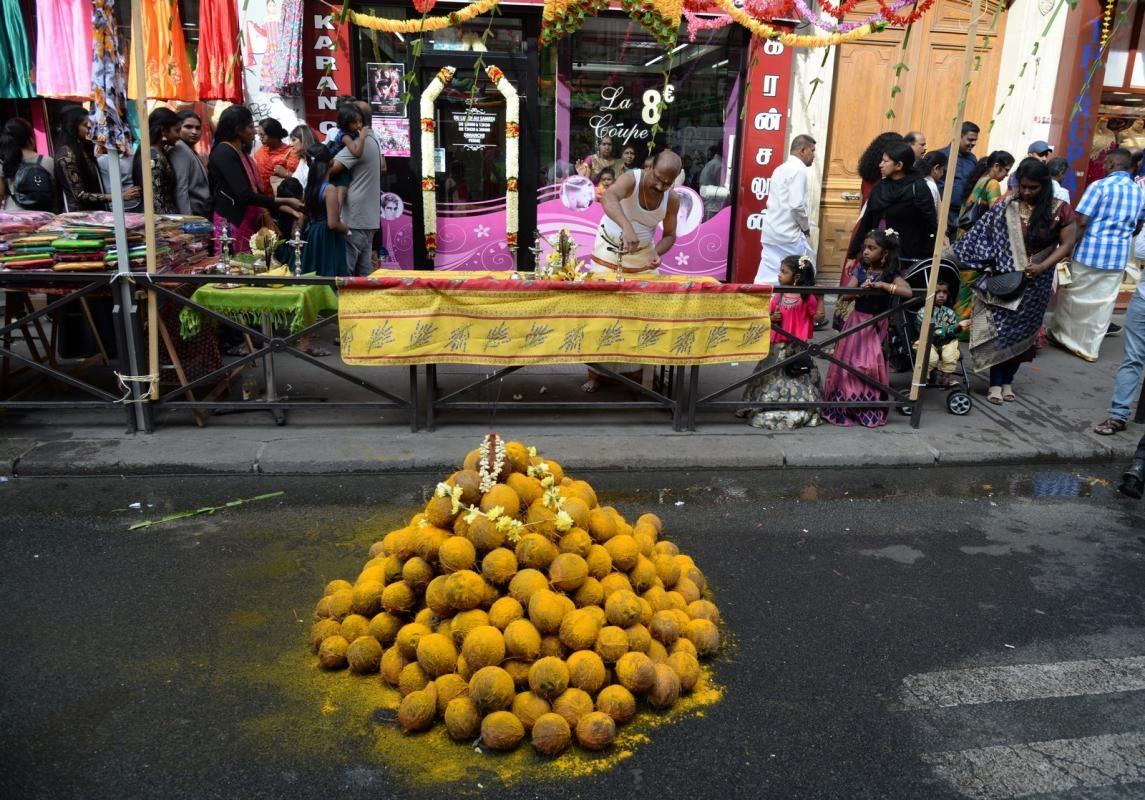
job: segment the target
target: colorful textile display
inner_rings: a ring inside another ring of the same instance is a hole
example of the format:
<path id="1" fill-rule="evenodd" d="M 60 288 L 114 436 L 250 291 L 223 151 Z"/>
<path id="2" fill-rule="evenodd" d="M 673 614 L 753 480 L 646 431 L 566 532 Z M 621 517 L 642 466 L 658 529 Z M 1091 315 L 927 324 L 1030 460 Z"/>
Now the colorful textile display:
<path id="1" fill-rule="evenodd" d="M 41 96 L 89 102 L 92 90 L 93 10 L 92 0 L 36 0 L 37 54 L 35 73 L 36 90 Z"/>
<path id="2" fill-rule="evenodd" d="M 36 94 L 32 78 L 32 68 L 29 44 L 24 20 L 19 0 L 0 0 L 0 71 L 0 98 L 33 98 Z"/>
<path id="3" fill-rule="evenodd" d="M 263 91 L 274 94 L 294 94 L 298 92 L 303 79 L 302 68 L 303 0 L 283 0 L 280 7 L 280 19 L 277 36 L 268 38 L 268 45 L 263 57 L 260 81 Z"/>
<path id="4" fill-rule="evenodd" d="M 340 279 L 340 318 L 342 358 L 349 365 L 404 365 L 430 363 L 471 363 L 504 366 L 591 362 L 687 365 L 756 360 L 768 355 L 770 286 L 659 281 L 587 282 L 422 279 L 422 278 Z"/>
<path id="5" fill-rule="evenodd" d="M 177 4 L 165 1 L 142 3 L 141 8 L 143 23 L 144 64 L 131 63 L 130 67 L 128 96 L 134 99 L 137 82 L 136 69 L 143 67 L 145 74 L 147 99 L 177 100 L 193 102 L 198 100 L 197 90 L 186 52 L 182 27 Z"/>
<path id="6" fill-rule="evenodd" d="M 126 120 L 126 78 L 123 58 L 120 52 L 116 20 L 115 0 L 93 0 L 93 40 L 91 138 L 109 149 L 125 153 L 130 152 L 131 130 Z"/>
<path id="7" fill-rule="evenodd" d="M 197 78 L 199 99 L 204 100 L 224 100 L 238 104 L 244 102 L 242 65 L 239 49 L 239 29 L 236 3 L 232 0 L 200 0 L 199 13 L 200 38 L 198 47 Z"/>
<path id="8" fill-rule="evenodd" d="M 338 297 L 329 285 L 295 285 L 276 287 L 239 286 L 228 290 L 208 285 L 200 288 L 191 296 L 193 302 L 248 326 L 257 326 L 265 314 L 277 327 L 287 327 L 293 334 L 315 323 L 319 315 L 333 314 L 338 308 Z M 180 312 L 180 332 L 183 339 L 195 335 L 202 329 L 203 317 L 188 306 Z M 266 273 L 287 275 L 284 268 Z"/>

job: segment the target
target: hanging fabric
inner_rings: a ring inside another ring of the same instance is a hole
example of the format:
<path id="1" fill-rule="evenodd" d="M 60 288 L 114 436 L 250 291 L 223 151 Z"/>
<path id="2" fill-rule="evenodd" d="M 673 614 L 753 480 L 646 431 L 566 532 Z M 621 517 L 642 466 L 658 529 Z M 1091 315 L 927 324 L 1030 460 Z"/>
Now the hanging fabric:
<path id="1" fill-rule="evenodd" d="M 93 42 L 91 136 L 93 140 L 109 149 L 125 153 L 130 152 L 131 132 L 125 118 L 126 98 L 126 79 L 123 59 L 120 53 L 116 19 L 115 0 L 93 0 Z"/>
<path id="2" fill-rule="evenodd" d="M 90 100 L 92 81 L 93 32 L 92 27 L 93 11 L 92 0 L 36 0 L 37 41 L 37 54 L 35 73 L 36 92 L 45 97 L 74 100 L 85 103 Z"/>
<path id="3" fill-rule="evenodd" d="M 197 77 L 199 98 L 204 101 L 223 100 L 238 104 L 244 103 L 243 73 L 239 48 L 239 29 L 236 3 L 232 0 L 200 0 L 199 13 L 200 38 L 198 50 Z"/>
<path id="4" fill-rule="evenodd" d="M 198 100 L 197 90 L 186 52 L 183 31 L 176 0 L 151 0 L 141 4 L 145 61 L 144 65 L 130 64 L 128 97 L 135 99 L 136 71 L 141 65 L 145 74 L 147 99 L 174 100 L 193 102 Z"/>
<path id="5" fill-rule="evenodd" d="M 0 98 L 30 98 L 36 96 L 32 75 L 30 49 L 24 20 L 19 0 L 2 0 L 2 9 L 0 9 Z"/>
<path id="6" fill-rule="evenodd" d="M 302 73 L 303 0 L 282 0 L 277 35 L 268 36 L 267 47 L 262 56 L 260 86 L 263 91 L 272 94 L 290 95 L 301 93 Z"/>

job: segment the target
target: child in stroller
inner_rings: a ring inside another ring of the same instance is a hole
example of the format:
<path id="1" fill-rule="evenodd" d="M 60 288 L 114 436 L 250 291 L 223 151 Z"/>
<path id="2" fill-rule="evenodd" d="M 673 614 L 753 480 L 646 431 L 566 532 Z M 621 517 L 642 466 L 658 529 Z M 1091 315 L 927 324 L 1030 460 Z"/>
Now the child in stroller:
<path id="1" fill-rule="evenodd" d="M 960 356 L 958 334 L 969 329 L 970 320 L 960 320 L 957 314 L 949 304 L 953 295 L 952 288 L 948 280 L 941 278 L 937 281 L 932 316 L 931 340 L 929 344 L 928 370 L 930 384 L 940 388 L 950 388 L 961 384 L 953 375 L 958 368 Z M 915 320 L 920 336 L 924 318 L 925 308 L 917 310 Z M 918 343 L 916 338 L 916 351 Z"/>

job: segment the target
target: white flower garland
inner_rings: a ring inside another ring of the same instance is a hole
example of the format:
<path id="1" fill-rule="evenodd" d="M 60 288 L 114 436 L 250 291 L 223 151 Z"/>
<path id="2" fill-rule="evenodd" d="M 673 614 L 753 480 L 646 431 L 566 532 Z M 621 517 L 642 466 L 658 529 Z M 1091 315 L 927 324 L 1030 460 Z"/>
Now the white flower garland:
<path id="1" fill-rule="evenodd" d="M 519 230 L 519 154 L 520 132 L 520 100 L 517 91 L 497 66 L 490 65 L 486 67 L 487 74 L 506 102 L 505 120 L 506 222 L 506 242 L 511 251 L 515 252 L 518 246 Z"/>
<path id="2" fill-rule="evenodd" d="M 488 492 L 497 482 L 506 462 L 506 452 L 504 442 L 501 437 L 494 433 L 490 433 L 483 439 L 479 449 L 479 469 L 480 481 L 479 488 L 482 493 Z M 494 457 L 491 470 L 489 458 L 491 447 Z"/>
<path id="3" fill-rule="evenodd" d="M 437 246 L 436 237 L 436 210 L 435 129 L 434 108 L 437 97 L 454 76 L 455 68 L 447 66 L 441 68 L 420 96 L 421 161 L 424 232 L 428 260 L 432 263 L 435 258 Z"/>

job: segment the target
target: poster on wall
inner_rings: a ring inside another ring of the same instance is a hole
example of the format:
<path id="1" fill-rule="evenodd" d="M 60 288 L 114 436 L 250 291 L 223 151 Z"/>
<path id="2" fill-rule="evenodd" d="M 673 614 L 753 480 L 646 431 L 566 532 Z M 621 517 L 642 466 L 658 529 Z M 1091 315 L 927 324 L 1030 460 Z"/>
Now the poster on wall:
<path id="1" fill-rule="evenodd" d="M 404 63 L 367 63 L 367 85 L 369 100 L 375 114 L 387 117 L 406 117 L 406 106 L 402 99 L 405 70 Z"/>
<path id="2" fill-rule="evenodd" d="M 410 157 L 410 129 L 409 120 L 405 118 L 400 118 L 383 117 L 374 115 L 372 119 L 372 127 L 381 146 L 383 155 L 395 157 Z"/>

